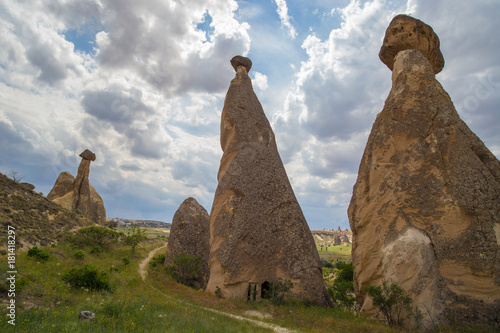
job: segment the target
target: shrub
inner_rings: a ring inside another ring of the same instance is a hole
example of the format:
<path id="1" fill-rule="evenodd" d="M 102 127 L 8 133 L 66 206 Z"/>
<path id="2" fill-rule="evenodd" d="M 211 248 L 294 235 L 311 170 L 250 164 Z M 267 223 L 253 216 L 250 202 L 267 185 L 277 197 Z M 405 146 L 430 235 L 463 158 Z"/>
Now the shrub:
<path id="1" fill-rule="evenodd" d="M 106 316 L 111 317 L 117 317 L 121 315 L 125 315 L 127 313 L 126 304 L 124 301 L 119 301 L 115 302 L 107 301 L 109 302 L 105 302 L 102 306 L 101 313 Z"/>
<path id="2" fill-rule="evenodd" d="M 105 222 L 104 221 L 104 226 L 111 229 L 116 229 L 118 225 L 118 222 L 117 221 L 109 220 Z"/>
<path id="3" fill-rule="evenodd" d="M 217 285 L 214 293 L 217 298 L 222 298 L 222 292 L 219 286 L 218 287 Z"/>
<path id="4" fill-rule="evenodd" d="M 333 263 L 331 261 L 325 260 L 326 261 L 321 260 L 322 264 L 323 267 L 326 268 L 333 268 L 335 267 Z"/>
<path id="5" fill-rule="evenodd" d="M 128 234 L 125 238 L 125 243 L 131 246 L 132 252 L 135 252 L 135 249 L 139 244 L 145 237 L 146 229 L 140 229 L 136 224 L 132 223 L 132 227 L 128 230 Z"/>
<path id="6" fill-rule="evenodd" d="M 353 307 L 355 303 L 355 299 L 353 295 L 354 291 L 353 278 L 353 271 L 352 262 L 337 261 L 334 266 L 337 270 L 336 277 L 332 285 L 328 287 L 328 291 L 333 302 L 340 306 L 344 307 L 349 308 Z"/>
<path id="7" fill-rule="evenodd" d="M 75 234 L 69 237 L 69 242 L 81 248 L 88 246 L 92 246 L 93 247 L 98 246 L 102 248 L 110 248 L 112 244 L 116 242 L 120 236 L 120 233 L 103 227 L 92 226 L 85 228 L 79 229 Z"/>
<path id="8" fill-rule="evenodd" d="M 292 288 L 293 288 L 293 283 L 288 279 L 284 281 L 270 282 L 265 290 L 263 287 L 263 293 L 262 298 L 266 299 L 270 299 L 272 303 L 276 305 L 280 305 L 284 303 L 284 294 Z"/>
<path id="9" fill-rule="evenodd" d="M 150 262 L 149 263 L 151 267 L 157 267 L 159 264 L 160 266 L 164 264 L 166 256 L 165 254 L 159 254 L 161 255 L 154 256 Z"/>
<path id="10" fill-rule="evenodd" d="M 123 259 L 122 257 L 122 261 L 124 265 L 126 265 L 130 264 L 131 261 L 130 260 L 128 257 L 124 257 Z"/>
<path id="11" fill-rule="evenodd" d="M 202 256 L 192 256 L 186 253 L 181 253 L 173 258 L 173 265 L 166 268 L 167 274 L 171 276 L 174 280 L 180 283 L 191 287 L 195 287 L 197 283 L 201 281 L 201 274 L 200 269 Z"/>
<path id="12" fill-rule="evenodd" d="M 67 283 L 72 287 L 77 288 L 83 287 L 92 290 L 106 290 L 111 291 L 111 285 L 109 281 L 109 277 L 106 272 L 99 271 L 98 267 L 91 264 L 84 264 L 86 265 L 74 267 L 65 272 L 62 277 L 62 280 Z"/>
<path id="13" fill-rule="evenodd" d="M 97 254 L 101 252 L 101 247 L 97 245 L 95 246 L 91 249 L 90 253 L 95 254 Z"/>
<path id="14" fill-rule="evenodd" d="M 27 256 L 28 254 L 28 257 L 33 257 L 37 259 L 37 260 L 44 261 L 48 260 L 50 257 L 50 253 L 47 252 L 41 249 L 36 246 L 35 246 L 28 250 Z"/>
<path id="15" fill-rule="evenodd" d="M 395 282 L 389 283 L 388 281 L 384 280 L 381 286 L 368 286 L 364 289 L 372 299 L 373 305 L 377 307 L 381 311 L 387 322 L 390 326 L 401 326 L 403 322 L 402 312 L 404 308 L 411 312 L 411 307 L 412 300 L 408 293 Z"/>
<path id="16" fill-rule="evenodd" d="M 85 255 L 85 254 L 83 250 L 79 250 L 75 252 L 74 255 L 75 258 L 80 260 L 84 259 Z"/>

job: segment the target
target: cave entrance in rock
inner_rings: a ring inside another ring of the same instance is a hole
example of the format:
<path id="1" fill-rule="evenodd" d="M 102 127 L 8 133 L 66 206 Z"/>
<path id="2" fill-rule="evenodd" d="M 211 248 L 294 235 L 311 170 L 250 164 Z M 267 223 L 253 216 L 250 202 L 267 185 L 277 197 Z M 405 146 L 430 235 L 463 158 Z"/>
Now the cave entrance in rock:
<path id="1" fill-rule="evenodd" d="M 271 285 L 268 281 L 265 281 L 261 286 L 261 298 L 264 299 L 270 299 L 271 297 L 270 293 Z"/>
<path id="2" fill-rule="evenodd" d="M 251 300 L 255 301 L 256 300 L 257 292 L 257 283 L 251 283 L 248 285 L 247 294 L 247 300 Z"/>

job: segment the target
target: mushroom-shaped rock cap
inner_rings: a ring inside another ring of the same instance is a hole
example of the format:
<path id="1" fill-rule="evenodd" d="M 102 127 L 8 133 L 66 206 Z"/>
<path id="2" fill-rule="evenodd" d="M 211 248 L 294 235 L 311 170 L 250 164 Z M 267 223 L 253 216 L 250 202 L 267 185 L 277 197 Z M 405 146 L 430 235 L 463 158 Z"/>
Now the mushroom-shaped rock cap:
<path id="1" fill-rule="evenodd" d="M 96 157 L 96 155 L 92 152 L 89 150 L 87 149 L 78 156 L 82 157 L 84 159 L 92 161 L 95 161 Z"/>
<path id="2" fill-rule="evenodd" d="M 237 71 L 237 68 L 240 66 L 244 66 L 248 74 L 252 66 L 252 62 L 249 58 L 241 56 L 238 55 L 238 56 L 233 57 L 230 61 L 235 71 Z"/>
<path id="3" fill-rule="evenodd" d="M 396 15 L 387 28 L 382 46 L 380 50 L 379 57 L 383 63 L 387 65 L 392 72 L 393 69 L 394 59 L 398 52 L 408 49 L 415 49 L 421 52 L 430 62 L 434 70 L 435 74 L 439 73 L 444 67 L 444 59 L 439 47 L 440 43 L 438 37 L 430 26 L 419 20 L 406 15 Z"/>

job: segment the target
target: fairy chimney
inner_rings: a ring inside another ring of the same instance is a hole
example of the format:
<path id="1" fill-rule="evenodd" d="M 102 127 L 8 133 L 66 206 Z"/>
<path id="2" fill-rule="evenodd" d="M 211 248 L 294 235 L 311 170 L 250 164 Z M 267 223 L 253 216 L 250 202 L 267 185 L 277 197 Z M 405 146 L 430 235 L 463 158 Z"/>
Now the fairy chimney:
<path id="1" fill-rule="evenodd" d="M 498 322 L 500 304 L 500 162 L 459 117 L 449 96 L 435 78 L 435 74 L 444 62 L 435 56 L 441 52 L 435 49 L 437 38 L 430 28 L 418 29 L 422 22 L 406 16 L 402 21 L 398 15 L 393 21 L 401 22 L 396 31 L 426 31 L 419 37 L 401 35 L 394 46 L 389 43 L 393 30 L 388 28 L 382 49 L 398 50 L 392 61 L 392 88 L 383 108 L 375 120 L 363 155 L 348 212 L 353 236 L 352 258 L 353 262 L 355 292 L 364 312 L 373 313 L 377 312 L 363 289 L 368 285 L 381 285 L 383 280 L 392 280 L 408 291 L 413 299 L 413 305 L 419 307 L 424 315 L 424 322 L 445 321 L 476 321 L 490 323 Z M 421 52 L 420 45 L 433 45 Z M 381 51 L 382 62 L 386 59 Z"/>
<path id="2" fill-rule="evenodd" d="M 210 215 L 210 277 L 206 291 L 214 292 L 218 289 L 223 297 L 246 299 L 258 299 L 266 295 L 266 291 L 273 282 L 289 280 L 293 283 L 293 287 L 289 292 L 289 296 L 323 305 L 331 304 L 324 285 L 320 260 L 312 235 L 291 186 L 278 152 L 273 131 L 258 99 L 253 90 L 251 80 L 247 74 L 252 62 L 248 58 L 235 57 L 231 62 L 236 71 L 236 76 L 231 82 L 224 104 L 221 117 L 221 145 L 223 153 L 218 174 L 218 184 Z"/>

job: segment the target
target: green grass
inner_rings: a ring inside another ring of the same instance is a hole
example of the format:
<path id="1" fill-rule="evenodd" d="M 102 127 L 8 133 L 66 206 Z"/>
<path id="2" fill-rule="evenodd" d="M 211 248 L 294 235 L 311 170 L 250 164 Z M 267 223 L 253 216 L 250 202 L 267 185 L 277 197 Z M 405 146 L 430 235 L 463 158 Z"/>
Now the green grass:
<path id="1" fill-rule="evenodd" d="M 146 234 L 145 234 L 147 238 L 165 238 L 169 236 L 170 229 L 164 228 L 139 228 L 142 229 L 146 229 Z M 130 228 L 126 227 L 119 227 L 115 229 L 118 231 L 126 234 Z"/>
<path id="2" fill-rule="evenodd" d="M 63 245 L 53 248 L 44 246 L 43 250 L 51 253 L 50 259 L 43 263 L 28 257 L 26 252 L 18 254 L 16 263 L 18 272 L 17 281 L 28 281 L 22 291 L 16 295 L 16 327 L 8 324 L 6 306 L 0 307 L 0 332 L 32 332 L 36 326 L 36 332 L 126 332 L 130 331 L 145 332 L 212 332 L 215 326 L 219 332 L 253 332 L 252 327 L 245 323 L 190 306 L 184 306 L 175 300 L 157 296 L 158 292 L 144 284 L 138 273 L 138 265 L 151 249 L 161 246 L 162 242 L 151 240 L 132 253 L 129 246 L 115 245 L 112 250 L 105 253 L 90 254 L 90 248 L 84 249 L 85 259 L 74 258 L 75 247 L 68 245 Z M 61 277 L 68 268 L 90 263 L 108 273 L 114 292 L 93 292 L 82 288 L 76 289 L 70 287 L 62 281 Z M 85 310 L 96 312 L 96 319 L 92 321 L 82 321 L 78 319 L 79 312 Z M 3 259 L 0 265 L 0 279 L 5 282 L 7 267 Z M 121 260 L 126 256 L 132 262 L 126 266 Z"/>
<path id="3" fill-rule="evenodd" d="M 328 261 L 345 260 L 351 260 L 351 252 L 352 246 L 350 245 L 348 246 L 341 245 L 337 246 L 333 246 L 325 247 L 317 246 L 317 249 L 320 257 L 327 259 Z"/>
<path id="4" fill-rule="evenodd" d="M 297 301 L 285 300 L 284 305 L 278 306 L 269 301 L 251 302 L 236 300 L 220 299 L 209 293 L 181 285 L 168 278 L 163 265 L 147 265 L 148 275 L 145 283 L 138 273 L 139 262 L 153 249 L 165 244 L 162 240 L 149 239 L 142 242 L 133 254 L 130 247 L 120 243 L 113 244 L 111 249 L 97 253 L 91 253 L 92 246 L 81 248 L 85 253 L 83 260 L 73 257 L 77 248 L 68 244 L 40 248 L 52 254 L 47 261 L 41 262 L 27 256 L 27 252 L 18 252 L 16 261 L 18 286 L 24 289 L 16 294 L 16 327 L 7 323 L 6 295 L 0 297 L 2 304 L 0 308 L 0 332 L 206 332 L 265 332 L 272 331 L 248 322 L 235 319 L 213 311 L 219 311 L 249 318 L 249 311 L 265 314 L 267 319 L 258 320 L 302 332 L 398 332 L 386 325 L 342 308 L 329 308 L 309 306 Z M 112 291 L 91 291 L 84 288 L 72 288 L 61 280 L 64 272 L 73 267 L 91 263 L 109 275 Z M 77 319 L 82 310 L 93 311 L 97 317 L 91 321 Z M 0 282 L 5 282 L 7 264 L 2 255 L 0 262 Z M 451 328 L 443 332 L 455 332 L 457 328 Z M 123 258 L 128 258 L 131 262 L 125 265 Z"/>

